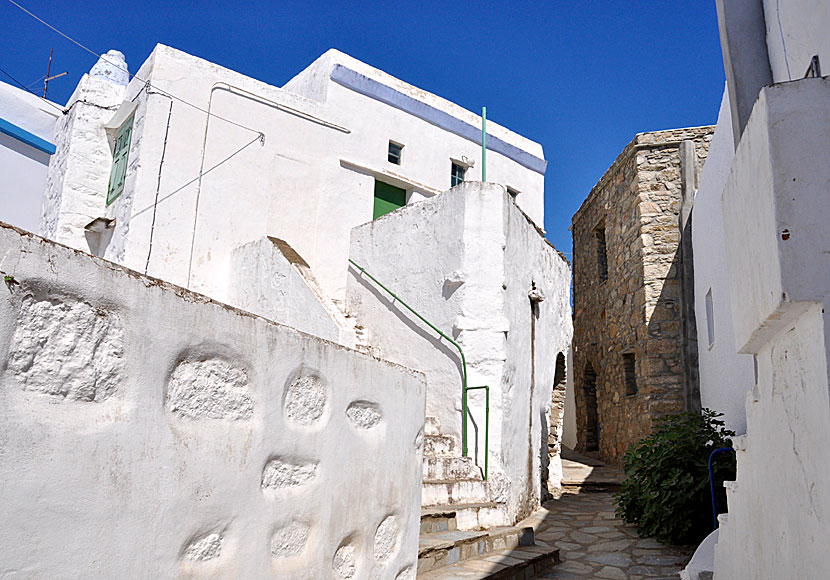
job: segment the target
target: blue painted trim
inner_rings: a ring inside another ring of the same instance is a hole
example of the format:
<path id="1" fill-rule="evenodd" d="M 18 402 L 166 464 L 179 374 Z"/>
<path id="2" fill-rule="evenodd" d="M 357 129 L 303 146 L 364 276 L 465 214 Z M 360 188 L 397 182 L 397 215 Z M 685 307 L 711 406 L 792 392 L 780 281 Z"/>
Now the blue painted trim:
<path id="1" fill-rule="evenodd" d="M 436 108 L 344 66 L 337 63 L 332 70 L 331 79 L 339 84 L 364 95 L 404 111 L 448 131 L 481 145 L 482 136 L 481 129 Z M 488 135 L 488 150 L 499 153 L 527 168 L 544 175 L 547 165 L 547 161 L 531 154 L 492 135 Z"/>
<path id="2" fill-rule="evenodd" d="M 56 152 L 56 146 L 53 144 L 1 118 L 0 119 L 0 132 L 12 137 L 38 150 L 51 155 Z"/>

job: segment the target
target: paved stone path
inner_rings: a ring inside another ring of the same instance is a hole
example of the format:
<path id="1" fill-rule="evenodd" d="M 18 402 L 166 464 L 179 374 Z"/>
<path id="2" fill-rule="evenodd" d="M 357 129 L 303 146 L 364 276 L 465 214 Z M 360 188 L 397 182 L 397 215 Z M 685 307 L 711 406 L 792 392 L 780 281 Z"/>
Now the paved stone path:
<path id="1" fill-rule="evenodd" d="M 534 577 L 538 579 L 578 580 L 593 579 L 624 580 L 659 579 L 675 580 L 692 555 L 693 547 L 665 546 L 650 538 L 640 538 L 635 528 L 616 518 L 614 511 L 613 494 L 606 492 L 566 494 L 559 499 L 547 502 L 544 506 L 549 512 L 537 529 L 536 538 L 560 548 L 561 563 L 547 572 Z"/>

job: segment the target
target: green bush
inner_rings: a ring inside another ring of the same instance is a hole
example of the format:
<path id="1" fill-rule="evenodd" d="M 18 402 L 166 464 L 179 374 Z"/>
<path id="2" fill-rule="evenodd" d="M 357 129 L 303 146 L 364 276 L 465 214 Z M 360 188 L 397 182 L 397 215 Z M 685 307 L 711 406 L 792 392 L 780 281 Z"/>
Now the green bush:
<path id="1" fill-rule="evenodd" d="M 657 420 L 652 434 L 632 446 L 624 456 L 625 479 L 620 492 L 616 495 L 617 515 L 629 523 L 637 525 L 640 536 L 652 536 L 663 543 L 678 544 L 697 544 L 712 530 L 712 513 L 708 469 L 708 459 L 711 452 L 718 448 L 732 446 L 726 438 L 736 434 L 724 428 L 719 414 L 705 408 L 701 414 L 689 413 L 663 417 Z M 727 452 L 716 456 L 714 462 L 715 483 L 719 512 L 725 511 L 725 492 L 721 483 L 735 477 L 735 453 Z"/>

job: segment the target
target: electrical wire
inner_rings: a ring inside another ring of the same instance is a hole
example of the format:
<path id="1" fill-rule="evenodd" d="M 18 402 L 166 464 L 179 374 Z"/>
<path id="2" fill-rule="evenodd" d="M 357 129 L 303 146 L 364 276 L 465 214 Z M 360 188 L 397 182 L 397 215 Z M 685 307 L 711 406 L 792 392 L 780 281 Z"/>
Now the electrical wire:
<path id="1" fill-rule="evenodd" d="M 24 85 L 4 69 L 0 68 L 0 72 L 4 74 L 25 91 L 30 93 L 47 103 L 58 110 L 63 114 L 66 114 L 66 109 L 40 96 L 35 93 L 30 89 Z"/>
<path id="2" fill-rule="evenodd" d="M 230 120 L 207 110 L 195 104 L 174 95 L 152 84 L 147 80 L 141 78 L 129 72 L 129 70 L 110 60 L 99 54 L 63 32 L 24 7 L 14 0 L 7 1 L 42 24 L 87 52 L 108 63 L 114 67 L 128 74 L 129 76 L 138 80 L 154 90 L 204 113 L 230 124 L 255 133 L 260 136 L 265 135 L 260 131 Z"/>
<path id="3" fill-rule="evenodd" d="M 247 143 L 225 158 L 209 168 L 201 172 L 197 176 L 171 192 L 158 199 L 156 203 L 136 212 L 131 215 L 131 219 L 136 217 L 141 214 L 152 209 L 157 205 L 178 193 L 186 187 L 197 181 L 202 177 L 225 163 L 240 153 L 254 143 L 260 140 L 260 136 L 258 136 Z"/>

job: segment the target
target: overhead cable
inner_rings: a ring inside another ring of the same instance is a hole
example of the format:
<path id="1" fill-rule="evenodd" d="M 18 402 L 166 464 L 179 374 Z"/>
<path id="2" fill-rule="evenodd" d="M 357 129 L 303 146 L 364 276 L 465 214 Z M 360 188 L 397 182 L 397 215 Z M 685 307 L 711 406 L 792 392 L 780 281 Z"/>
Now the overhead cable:
<path id="1" fill-rule="evenodd" d="M 14 0 L 7 0 L 13 5 L 39 22 L 79 47 L 116 68 L 126 73 L 131 77 L 136 79 L 144 83 L 149 87 L 171 98 L 211 116 L 235 126 L 239 127 L 263 136 L 263 132 L 233 121 L 211 112 L 206 109 L 170 93 L 133 74 L 126 68 L 108 59 L 84 45 L 47 22 L 18 3 Z"/>
<path id="2" fill-rule="evenodd" d="M 35 93 L 30 89 L 24 85 L 4 69 L 0 68 L 0 72 L 4 74 L 9 78 L 22 89 L 32 94 L 50 105 L 58 110 L 62 113 L 66 113 L 66 109 L 40 96 Z"/>

